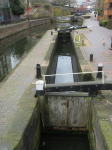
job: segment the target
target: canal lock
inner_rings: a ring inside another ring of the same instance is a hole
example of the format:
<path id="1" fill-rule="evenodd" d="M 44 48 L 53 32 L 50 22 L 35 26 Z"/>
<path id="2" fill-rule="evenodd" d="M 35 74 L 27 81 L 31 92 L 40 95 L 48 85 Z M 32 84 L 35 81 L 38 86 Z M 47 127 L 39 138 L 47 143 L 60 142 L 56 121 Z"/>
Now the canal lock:
<path id="1" fill-rule="evenodd" d="M 95 149 L 95 137 L 93 129 L 93 119 L 92 110 L 93 106 L 92 99 L 91 97 L 86 97 L 80 96 L 82 97 L 64 96 L 39 96 L 39 103 L 41 123 L 41 139 L 40 141 L 39 150 L 43 149 L 47 150 L 48 149 L 65 149 L 90 150 Z M 48 68 L 47 70 L 47 74 L 59 74 L 72 73 L 81 72 L 81 68 L 78 60 L 76 52 L 73 45 L 73 40 L 70 32 L 62 32 L 55 40 L 56 45 L 52 52 L 50 59 L 50 63 Z M 72 75 L 47 77 L 46 82 L 47 84 L 60 83 L 67 83 L 72 82 L 85 81 L 92 80 L 92 78 L 91 74 L 87 75 Z"/>

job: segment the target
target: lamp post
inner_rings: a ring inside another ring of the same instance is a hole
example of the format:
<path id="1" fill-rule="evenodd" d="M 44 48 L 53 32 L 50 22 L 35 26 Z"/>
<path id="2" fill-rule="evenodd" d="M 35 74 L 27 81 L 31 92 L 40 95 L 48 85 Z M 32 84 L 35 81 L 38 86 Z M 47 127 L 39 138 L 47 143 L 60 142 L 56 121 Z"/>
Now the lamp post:
<path id="1" fill-rule="evenodd" d="M 29 14 L 28 10 L 29 4 L 29 0 L 27 0 L 27 10 L 28 20 L 29 22 Z"/>

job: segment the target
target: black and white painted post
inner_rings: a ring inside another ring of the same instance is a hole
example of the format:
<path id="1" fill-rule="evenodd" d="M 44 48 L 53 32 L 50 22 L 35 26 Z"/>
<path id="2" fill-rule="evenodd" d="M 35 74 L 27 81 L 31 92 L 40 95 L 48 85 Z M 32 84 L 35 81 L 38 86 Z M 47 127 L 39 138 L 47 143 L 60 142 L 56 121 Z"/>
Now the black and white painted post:
<path id="1" fill-rule="evenodd" d="M 45 91 L 44 90 L 44 85 L 45 83 L 42 78 L 41 72 L 41 68 L 40 64 L 37 64 L 36 67 L 36 79 L 37 77 L 36 86 L 36 90 L 35 97 L 39 96 L 44 95 Z"/>
<path id="2" fill-rule="evenodd" d="M 103 67 L 104 67 L 102 63 L 99 63 L 98 66 L 98 71 L 99 71 L 96 76 L 96 78 L 102 78 L 102 72 L 100 71 L 103 71 Z"/>
<path id="3" fill-rule="evenodd" d="M 36 92 L 35 97 L 44 95 L 45 93 L 44 87 L 45 83 L 43 80 L 37 80 L 36 83 Z"/>
<path id="4" fill-rule="evenodd" d="M 93 54 L 90 54 L 90 61 L 93 61 Z"/>
<path id="5" fill-rule="evenodd" d="M 111 47 L 108 49 L 112 50 L 112 36 L 111 39 Z"/>
<path id="6" fill-rule="evenodd" d="M 51 31 L 51 35 L 53 35 L 53 31 Z"/>
<path id="7" fill-rule="evenodd" d="M 82 40 L 82 45 L 84 45 L 84 40 Z"/>
<path id="8" fill-rule="evenodd" d="M 37 79 L 41 79 L 42 77 L 41 72 L 41 68 L 40 64 L 37 64 L 36 67 L 36 77 Z"/>

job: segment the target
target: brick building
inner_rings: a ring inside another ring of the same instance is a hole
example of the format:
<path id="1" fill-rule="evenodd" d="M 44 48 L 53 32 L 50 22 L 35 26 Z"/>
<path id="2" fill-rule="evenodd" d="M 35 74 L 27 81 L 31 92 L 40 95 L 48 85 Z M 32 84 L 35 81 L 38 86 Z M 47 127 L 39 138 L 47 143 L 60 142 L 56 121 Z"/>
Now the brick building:
<path id="1" fill-rule="evenodd" d="M 104 11 L 104 18 L 105 20 L 112 19 L 112 0 L 105 0 Z"/>

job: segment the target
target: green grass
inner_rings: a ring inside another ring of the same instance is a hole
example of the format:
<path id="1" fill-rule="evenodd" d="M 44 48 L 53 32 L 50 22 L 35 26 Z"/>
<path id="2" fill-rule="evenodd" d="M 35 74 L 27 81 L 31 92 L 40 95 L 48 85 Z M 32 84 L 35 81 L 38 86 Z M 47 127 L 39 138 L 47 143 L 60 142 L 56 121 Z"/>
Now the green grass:
<path id="1" fill-rule="evenodd" d="M 75 36 L 76 41 L 79 42 L 79 36 L 77 36 L 79 35 Z M 86 46 L 86 44 L 82 45 L 82 42 L 81 42 L 77 44 L 79 45 L 77 46 Z"/>

